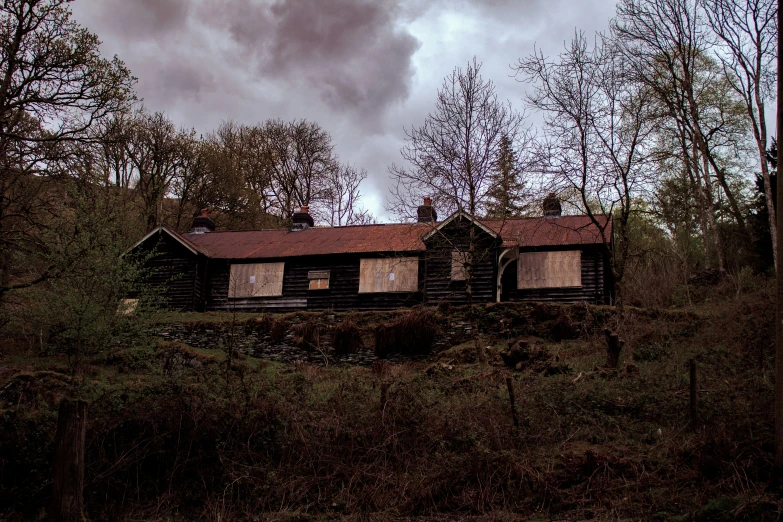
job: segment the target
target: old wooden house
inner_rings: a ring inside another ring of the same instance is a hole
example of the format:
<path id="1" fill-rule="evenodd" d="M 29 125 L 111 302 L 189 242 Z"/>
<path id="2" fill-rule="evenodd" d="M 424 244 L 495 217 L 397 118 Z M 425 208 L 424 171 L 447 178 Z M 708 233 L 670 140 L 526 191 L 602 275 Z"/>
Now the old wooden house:
<path id="1" fill-rule="evenodd" d="M 418 223 L 386 224 L 316 228 L 306 206 L 294 214 L 292 230 L 217 231 L 207 212 L 194 219 L 192 230 L 184 235 L 161 225 L 135 244 L 132 251 L 152 253 L 146 265 L 150 268 L 149 283 L 160 286 L 170 308 L 178 310 L 355 310 L 388 309 L 423 304 L 514 301 L 531 300 L 609 302 L 614 292 L 609 261 L 612 234 L 610 217 L 597 215 L 596 221 L 585 215 L 561 215 L 559 202 L 550 196 L 544 203 L 544 217 L 480 220 L 460 210 L 440 222 L 429 198 L 418 209 Z"/>

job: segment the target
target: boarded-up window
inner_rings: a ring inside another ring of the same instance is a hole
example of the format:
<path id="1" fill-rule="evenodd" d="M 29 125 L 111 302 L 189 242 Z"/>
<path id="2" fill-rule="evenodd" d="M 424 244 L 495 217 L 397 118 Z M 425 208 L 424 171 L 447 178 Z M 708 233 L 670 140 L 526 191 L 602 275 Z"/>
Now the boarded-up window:
<path id="1" fill-rule="evenodd" d="M 451 279 L 455 281 L 463 281 L 467 279 L 467 265 L 470 261 L 470 253 L 457 250 L 453 250 L 452 253 Z"/>
<path id="2" fill-rule="evenodd" d="M 275 263 L 237 264 L 232 264 L 230 270 L 228 298 L 236 298 L 282 296 L 284 262 Z"/>
<path id="3" fill-rule="evenodd" d="M 538 252 L 520 253 L 518 261 L 518 289 L 577 287 L 581 287 L 581 251 L 558 251 L 554 252 Z"/>
<path id="4" fill-rule="evenodd" d="M 310 271 L 308 273 L 309 285 L 308 290 L 317 290 L 328 289 L 329 287 L 330 271 Z"/>
<path id="5" fill-rule="evenodd" d="M 360 260 L 360 276 L 359 293 L 394 292 L 414 292 L 418 290 L 418 257 L 402 257 L 400 258 L 373 258 Z"/>
<path id="6" fill-rule="evenodd" d="M 117 313 L 120 315 L 132 315 L 135 311 L 139 303 L 139 299 L 128 298 L 120 302 L 118 308 Z"/>

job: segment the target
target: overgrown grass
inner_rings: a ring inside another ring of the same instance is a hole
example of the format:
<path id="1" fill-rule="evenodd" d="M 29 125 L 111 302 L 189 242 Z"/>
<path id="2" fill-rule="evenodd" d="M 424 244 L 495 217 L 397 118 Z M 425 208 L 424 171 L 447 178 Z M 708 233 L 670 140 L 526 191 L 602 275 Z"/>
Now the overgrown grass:
<path id="1" fill-rule="evenodd" d="M 760 288 L 693 311 L 629 310 L 623 335 L 627 342 L 618 371 L 604 370 L 605 340 L 585 325 L 610 322 L 606 308 L 572 307 L 565 312 L 580 330 L 578 338 L 554 343 L 546 332 L 561 312 L 544 306 L 526 315 L 509 306 L 481 310 L 479 321 L 509 320 L 509 328 L 540 333 L 535 339 L 574 371 L 570 374 L 549 376 L 506 369 L 496 353 L 506 346 L 503 338 L 488 347 L 489 365 L 474 362 L 472 343 L 442 353 L 437 360 L 372 368 L 290 365 L 247 359 L 235 361 L 227 377 L 223 351 L 193 349 L 177 343 L 110 353 L 98 358 L 84 371 L 82 393 L 90 403 L 87 455 L 86 505 L 90 519 L 173 519 L 229 520 L 433 517 L 439 519 L 485 515 L 501 519 L 777 520 L 782 501 L 767 491 L 772 469 L 772 399 L 771 292 Z M 0 503 L 11 517 L 35 518 L 46 503 L 57 402 L 64 386 L 61 360 L 27 353 L 7 359 L 0 377 Z M 687 361 L 696 359 L 699 375 L 699 424 L 689 424 Z M 512 425 L 506 378 L 512 376 L 521 426 Z M 355 322 L 365 328 L 368 316 L 359 316 Z M 390 313 L 379 320 L 392 321 L 401 315 Z"/>

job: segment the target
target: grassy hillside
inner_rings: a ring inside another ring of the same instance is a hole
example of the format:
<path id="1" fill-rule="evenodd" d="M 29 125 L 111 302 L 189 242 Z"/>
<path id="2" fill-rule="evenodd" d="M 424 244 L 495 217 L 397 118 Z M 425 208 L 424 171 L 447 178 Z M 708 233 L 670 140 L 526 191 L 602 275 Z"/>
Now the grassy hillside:
<path id="1" fill-rule="evenodd" d="M 682 310 L 628 310 L 624 336 L 626 344 L 618 371 L 604 369 L 606 343 L 599 327 L 576 329 L 577 338 L 556 342 L 545 331 L 525 337 L 541 350 L 537 360 L 517 371 L 506 367 L 499 356 L 508 340 L 496 335 L 483 337 L 488 362 L 477 363 L 473 342 L 456 345 L 421 362 L 396 364 L 378 363 L 371 368 L 272 363 L 240 355 L 228 372 L 223 350 L 194 349 L 179 343 L 155 341 L 110 351 L 92 359 L 78 377 L 80 394 L 91 404 L 87 443 L 86 509 L 91 520 L 211 520 L 448 519 L 473 517 L 498 519 L 778 520 L 783 503 L 768 490 L 772 464 L 773 287 L 761 284 L 737 296 L 732 289 L 710 290 L 697 306 Z M 49 491 L 57 401 L 72 382 L 63 359 L 38 354 L 35 340 L 16 339 L 16 348 L 7 352 L 0 371 L 0 508 L 10 520 L 43 517 Z M 688 424 L 688 360 L 697 362 L 699 385 L 699 424 Z M 612 326 L 616 319 L 606 308 L 585 308 L 583 321 Z M 495 322 L 515 314 L 513 307 L 479 310 L 480 319 Z M 506 377 L 512 377 L 520 426 L 513 427 Z M 169 315 L 165 321 L 231 321 L 231 316 L 180 317 Z"/>

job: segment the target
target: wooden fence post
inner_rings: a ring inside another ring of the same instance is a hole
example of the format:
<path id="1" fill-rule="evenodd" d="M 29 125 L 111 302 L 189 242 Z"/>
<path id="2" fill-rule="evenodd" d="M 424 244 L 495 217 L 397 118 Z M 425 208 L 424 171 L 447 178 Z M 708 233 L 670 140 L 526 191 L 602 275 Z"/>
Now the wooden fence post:
<path id="1" fill-rule="evenodd" d="M 83 522 L 83 495 L 86 427 L 87 423 L 87 402 L 63 399 L 60 404 L 58 414 L 58 424 L 55 439 L 55 451 L 50 520 L 57 522 Z"/>
<path id="2" fill-rule="evenodd" d="M 380 393 L 380 409 L 381 413 L 384 413 L 387 401 L 388 387 L 388 383 L 384 381 L 385 382 L 381 382 Z"/>
<path id="3" fill-rule="evenodd" d="M 698 423 L 697 412 L 697 401 L 698 393 L 696 371 L 696 363 L 694 359 L 690 359 L 689 362 L 690 390 L 690 399 L 689 408 L 691 429 L 695 429 Z"/>
<path id="4" fill-rule="evenodd" d="M 515 398 L 513 384 L 511 377 L 507 377 L 506 382 L 509 395 L 511 410 L 513 424 L 516 429 L 519 425 L 518 420 L 515 403 Z"/>
<path id="5" fill-rule="evenodd" d="M 617 368 L 621 351 L 625 342 L 625 341 L 619 339 L 619 333 L 611 332 L 608 328 L 604 330 L 607 342 L 607 368 Z"/>

